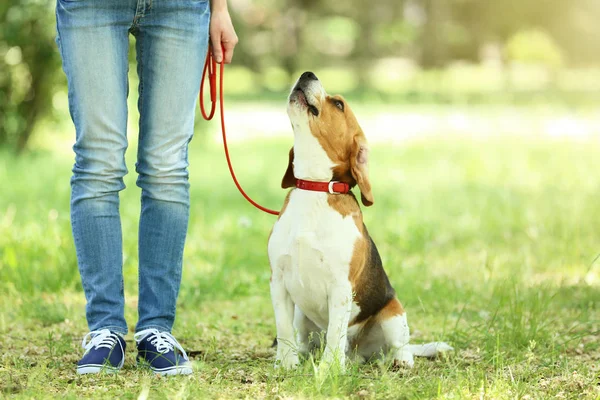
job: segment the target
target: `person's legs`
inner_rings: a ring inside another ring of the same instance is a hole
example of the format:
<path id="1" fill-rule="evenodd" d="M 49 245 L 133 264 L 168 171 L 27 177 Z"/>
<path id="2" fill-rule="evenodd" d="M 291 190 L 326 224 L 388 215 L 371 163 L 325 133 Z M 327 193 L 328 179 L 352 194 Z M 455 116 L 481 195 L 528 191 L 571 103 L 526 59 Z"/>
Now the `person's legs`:
<path id="1" fill-rule="evenodd" d="M 170 332 L 174 323 L 176 303 L 181 279 L 183 250 L 187 231 L 189 213 L 188 144 L 193 134 L 195 110 L 201 76 L 207 50 L 210 9 L 208 0 L 173 1 L 169 0 L 139 0 L 133 32 L 136 37 L 136 46 L 138 62 L 140 127 L 137 171 L 139 175 L 137 183 L 142 190 L 139 235 L 139 319 L 135 332 L 153 329 L 163 332 Z"/>
<path id="2" fill-rule="evenodd" d="M 127 172 L 124 155 L 127 146 L 126 129 L 127 122 L 128 58 L 128 32 L 133 20 L 136 0 L 75 1 L 57 0 L 56 14 L 57 20 L 57 41 L 63 61 L 63 68 L 67 76 L 70 112 L 76 129 L 75 160 L 71 182 L 71 220 L 79 268 L 87 302 L 86 315 L 90 331 L 105 329 L 122 334 L 127 334 L 127 326 L 124 317 L 124 304 L 122 262 L 122 240 L 118 192 L 124 188 L 123 177 Z"/>

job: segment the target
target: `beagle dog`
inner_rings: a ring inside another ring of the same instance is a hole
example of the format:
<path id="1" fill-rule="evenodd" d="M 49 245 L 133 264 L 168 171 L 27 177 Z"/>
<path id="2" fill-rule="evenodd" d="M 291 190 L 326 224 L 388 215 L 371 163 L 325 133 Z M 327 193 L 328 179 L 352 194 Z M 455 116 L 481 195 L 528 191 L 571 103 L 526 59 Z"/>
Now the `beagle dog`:
<path id="1" fill-rule="evenodd" d="M 301 75 L 290 94 L 287 110 L 294 131 L 294 145 L 289 154 L 289 164 L 282 181 L 282 188 L 291 188 L 269 238 L 268 253 L 272 271 L 270 287 L 277 328 L 277 344 L 276 367 L 293 368 L 299 363 L 299 354 L 306 354 L 315 346 L 320 346 L 320 335 L 324 332 L 325 348 L 321 362 L 330 365 L 337 361 L 343 369 L 347 357 L 351 356 L 360 362 L 381 354 L 392 357 L 395 365 L 414 366 L 413 355 L 432 357 L 438 352 L 453 349 L 445 343 L 437 342 L 421 345 L 409 345 L 409 330 L 405 311 L 387 277 L 378 251 L 364 224 L 360 206 L 350 189 L 358 185 L 363 206 L 371 206 L 374 202 L 368 171 L 369 150 L 365 136 L 347 102 L 340 96 L 329 96 L 313 72 L 306 72 Z"/>

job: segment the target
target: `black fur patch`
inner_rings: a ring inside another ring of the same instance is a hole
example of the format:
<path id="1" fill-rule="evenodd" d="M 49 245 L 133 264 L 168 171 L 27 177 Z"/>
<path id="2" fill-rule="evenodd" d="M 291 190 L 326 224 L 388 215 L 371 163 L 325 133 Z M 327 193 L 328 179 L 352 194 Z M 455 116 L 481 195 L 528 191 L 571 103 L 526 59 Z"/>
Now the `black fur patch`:
<path id="1" fill-rule="evenodd" d="M 360 312 L 351 323 L 359 323 L 376 314 L 387 305 L 389 301 L 395 297 L 395 291 L 391 285 L 387 276 L 383 268 L 382 261 L 375 244 L 368 233 L 366 226 L 364 226 L 364 234 L 369 238 L 369 257 L 367 257 L 365 268 L 357 283 L 357 287 L 355 301 L 360 308 Z"/>

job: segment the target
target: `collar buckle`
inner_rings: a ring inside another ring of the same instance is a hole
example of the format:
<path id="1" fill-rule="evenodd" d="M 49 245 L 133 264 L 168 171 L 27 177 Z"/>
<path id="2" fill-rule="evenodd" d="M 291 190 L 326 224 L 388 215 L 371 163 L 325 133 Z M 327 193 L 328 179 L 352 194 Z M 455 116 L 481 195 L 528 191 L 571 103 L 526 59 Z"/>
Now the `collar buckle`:
<path id="1" fill-rule="evenodd" d="M 339 192 L 337 192 L 333 190 L 333 186 L 335 183 L 339 183 L 339 181 L 330 181 L 328 184 L 328 192 L 331 194 L 342 194 Z"/>

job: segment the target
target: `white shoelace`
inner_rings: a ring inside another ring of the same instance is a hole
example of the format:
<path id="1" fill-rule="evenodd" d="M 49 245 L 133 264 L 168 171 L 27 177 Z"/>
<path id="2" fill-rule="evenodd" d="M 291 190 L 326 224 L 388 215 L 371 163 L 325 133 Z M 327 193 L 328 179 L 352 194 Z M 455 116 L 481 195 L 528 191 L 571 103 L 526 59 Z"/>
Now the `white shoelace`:
<path id="1" fill-rule="evenodd" d="M 92 331 L 85 335 L 82 341 L 82 346 L 87 352 L 93 348 L 102 348 L 102 347 L 111 349 L 118 342 L 122 352 L 125 353 L 121 343 L 118 339 L 117 335 L 112 333 L 107 329 L 101 329 L 103 330 Z M 92 339 L 88 342 L 89 337 Z"/>
<path id="2" fill-rule="evenodd" d="M 161 332 L 156 329 L 148 329 L 141 331 L 134 334 L 134 338 L 138 344 L 145 339 L 150 341 L 150 343 L 156 347 L 158 352 L 163 354 L 172 351 L 176 348 L 181 352 L 185 360 L 189 360 L 187 354 L 182 347 L 178 342 L 170 333 L 166 332 Z"/>

